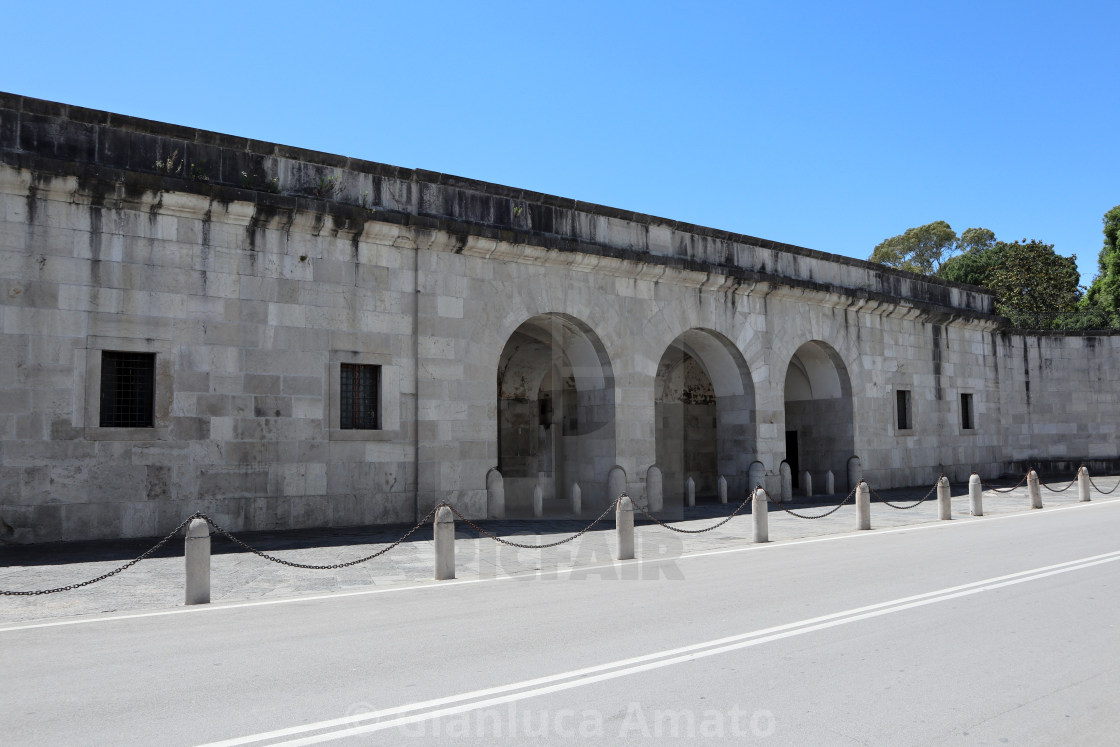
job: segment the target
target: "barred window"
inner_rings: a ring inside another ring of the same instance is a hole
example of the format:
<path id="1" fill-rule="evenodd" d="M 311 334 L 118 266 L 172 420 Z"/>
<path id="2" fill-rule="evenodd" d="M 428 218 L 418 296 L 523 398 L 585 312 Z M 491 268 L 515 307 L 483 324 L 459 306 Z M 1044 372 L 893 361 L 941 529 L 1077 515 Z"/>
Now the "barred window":
<path id="1" fill-rule="evenodd" d="M 380 428 L 379 413 L 380 366 L 372 365 L 343 363 L 340 367 L 341 374 L 340 391 L 340 429 L 376 430 Z"/>
<path id="2" fill-rule="evenodd" d="M 101 427 L 138 428 L 154 428 L 155 353 L 103 351 L 101 358 L 100 414 L 99 423 Z"/>
<path id="3" fill-rule="evenodd" d="M 896 397 L 897 425 L 899 430 L 907 430 L 913 428 L 913 423 L 911 407 L 911 391 L 907 390 L 896 390 Z"/>
<path id="4" fill-rule="evenodd" d="M 960 397 L 961 405 L 961 419 L 962 429 L 970 430 L 975 428 L 973 400 L 973 395 L 970 393 L 961 393 Z"/>

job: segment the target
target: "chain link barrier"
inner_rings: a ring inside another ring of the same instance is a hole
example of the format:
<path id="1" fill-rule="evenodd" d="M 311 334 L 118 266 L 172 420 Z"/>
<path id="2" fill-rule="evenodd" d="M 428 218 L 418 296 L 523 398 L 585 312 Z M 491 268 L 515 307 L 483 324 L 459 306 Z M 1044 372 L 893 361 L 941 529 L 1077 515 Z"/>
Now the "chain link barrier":
<path id="1" fill-rule="evenodd" d="M 784 511 L 796 517 L 804 519 L 812 520 L 824 518 L 836 512 L 848 502 L 854 496 L 858 486 L 856 487 L 838 504 L 826 513 L 814 516 L 804 515 L 785 507 L 784 503 L 780 501 L 775 502 L 764 488 L 761 488 L 767 497 L 768 502 L 779 507 Z"/>
<path id="2" fill-rule="evenodd" d="M 983 487 L 994 492 L 1001 493 L 1010 493 L 1022 486 L 1027 480 L 1029 472 L 1024 475 L 1016 485 L 1010 488 L 1004 489 L 997 488 L 982 480 L 981 481 Z"/>
<path id="3" fill-rule="evenodd" d="M 200 514 L 196 513 L 185 520 L 171 532 L 143 554 L 111 571 L 95 578 L 65 586 L 48 589 L 24 591 L 8 590 L 0 590 L 0 596 L 35 596 L 68 591 L 91 585 L 117 575 L 150 556 L 161 548 L 193 520 L 197 518 L 205 518 Z"/>
<path id="4" fill-rule="evenodd" d="M 683 534 L 699 534 L 711 531 L 726 524 L 738 514 L 739 514 L 746 505 L 752 498 L 753 491 L 748 491 L 748 497 L 741 502 L 730 515 L 713 525 L 702 529 L 692 530 L 676 527 L 661 520 L 651 514 L 643 507 L 636 503 L 634 507 L 651 520 L 666 529 Z"/>
<path id="5" fill-rule="evenodd" d="M 892 508 L 900 510 L 906 510 L 914 508 L 926 501 L 933 495 L 937 488 L 940 481 L 940 476 L 937 480 L 927 493 L 927 494 L 910 505 L 906 506 L 897 505 L 885 499 L 869 485 L 867 485 L 872 495 L 876 497 L 880 502 Z"/>
<path id="6" fill-rule="evenodd" d="M 480 534 L 501 544 L 521 549 L 544 549 L 554 547 L 568 543 L 580 537 L 605 518 L 611 511 L 615 509 L 623 497 L 630 497 L 622 493 L 595 519 L 583 529 L 567 538 L 556 542 L 541 544 L 531 544 L 514 542 L 504 539 L 469 520 L 451 504 L 443 503 L 439 506 L 446 506 L 462 521 Z"/>
<path id="7" fill-rule="evenodd" d="M 1043 482 L 1039 478 L 1039 484 L 1043 487 L 1055 493 L 1060 493 L 1065 491 L 1069 489 L 1077 483 L 1077 478 L 1075 477 L 1071 482 L 1064 487 L 1060 489 L 1056 489 L 1051 487 Z"/>
<path id="8" fill-rule="evenodd" d="M 1117 488 L 1120 487 L 1120 482 L 1113 486 L 1113 488 L 1107 491 L 1101 489 L 1092 479 L 1090 474 L 1089 479 L 1090 484 L 1099 492 L 1105 495 L 1108 495 L 1116 491 Z"/>

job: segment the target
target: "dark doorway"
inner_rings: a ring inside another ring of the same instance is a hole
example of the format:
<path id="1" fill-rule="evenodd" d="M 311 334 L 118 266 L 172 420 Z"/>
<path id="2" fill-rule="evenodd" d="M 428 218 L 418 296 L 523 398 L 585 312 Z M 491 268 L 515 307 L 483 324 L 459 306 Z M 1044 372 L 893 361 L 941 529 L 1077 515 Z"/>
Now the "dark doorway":
<path id="1" fill-rule="evenodd" d="M 792 486 L 795 490 L 800 488 L 799 481 L 799 475 L 800 471 L 799 466 L 798 433 L 795 429 L 791 431 L 786 431 L 786 460 L 790 467 L 792 479 Z"/>

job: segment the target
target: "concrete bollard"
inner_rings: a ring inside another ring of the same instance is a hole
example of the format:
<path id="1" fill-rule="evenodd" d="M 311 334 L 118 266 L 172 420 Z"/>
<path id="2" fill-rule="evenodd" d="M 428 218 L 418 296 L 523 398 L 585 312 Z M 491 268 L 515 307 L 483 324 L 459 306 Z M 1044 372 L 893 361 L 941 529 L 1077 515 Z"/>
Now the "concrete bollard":
<path id="1" fill-rule="evenodd" d="M 663 480 L 661 470 L 655 465 L 651 465 L 647 471 L 646 480 L 647 504 L 647 510 L 651 512 L 658 512 L 663 510 L 664 501 L 663 496 Z"/>
<path id="2" fill-rule="evenodd" d="M 454 543 L 455 537 L 454 516 L 449 507 L 443 506 L 437 511 L 434 523 L 435 567 L 434 580 L 447 580 L 455 578 L 455 550 Z"/>
<path id="3" fill-rule="evenodd" d="M 211 595 L 210 588 L 211 542 L 209 532 L 209 525 L 205 519 L 195 518 L 188 524 L 185 543 L 185 605 L 209 604 Z"/>
<path id="4" fill-rule="evenodd" d="M 543 489 L 538 483 L 534 488 L 532 498 L 532 506 L 533 516 L 539 518 L 543 516 Z"/>
<path id="5" fill-rule="evenodd" d="M 634 508 L 631 498 L 623 492 L 616 506 L 617 560 L 633 559 L 635 555 L 634 528 Z"/>
<path id="6" fill-rule="evenodd" d="M 780 490 L 779 501 L 784 502 L 792 501 L 792 474 L 790 466 L 788 462 L 783 461 L 779 466 L 780 480 Z"/>
<path id="7" fill-rule="evenodd" d="M 834 474 L 830 469 L 825 476 L 825 495 L 833 495 L 836 493 L 835 486 L 835 479 Z"/>
<path id="8" fill-rule="evenodd" d="M 766 472 L 764 464 L 760 461 L 756 460 L 750 464 L 748 470 L 747 491 L 754 491 L 760 485 L 765 486 L 766 481 L 765 476 Z"/>
<path id="9" fill-rule="evenodd" d="M 1040 490 L 1039 479 L 1035 470 L 1031 469 L 1028 474 L 1027 479 L 1028 492 L 1032 509 L 1039 509 L 1043 508 Z"/>
<path id="10" fill-rule="evenodd" d="M 570 504 L 572 513 L 577 516 L 581 515 L 582 507 L 582 492 L 578 482 L 572 485 L 570 493 Z"/>
<path id="11" fill-rule="evenodd" d="M 983 516 L 981 479 L 978 474 L 974 473 L 969 477 L 970 512 L 972 516 Z"/>
<path id="12" fill-rule="evenodd" d="M 1079 502 L 1087 502 L 1091 500 L 1090 495 L 1089 473 L 1087 467 L 1083 465 L 1079 468 L 1077 475 L 1078 491 Z"/>
<path id="13" fill-rule="evenodd" d="M 951 493 L 949 481 L 947 477 L 943 475 L 939 478 L 937 485 L 937 496 L 940 520 L 951 520 L 952 516 L 951 509 Z"/>
<path id="14" fill-rule="evenodd" d="M 686 505 L 690 507 L 695 506 L 695 483 L 692 477 L 689 477 L 686 481 L 685 485 L 686 497 Z"/>
<path id="15" fill-rule="evenodd" d="M 854 455 L 847 460 L 847 476 L 848 480 L 847 489 L 852 490 L 863 481 L 863 473 L 861 461 L 859 457 Z"/>
<path id="16" fill-rule="evenodd" d="M 725 504 L 728 502 L 727 493 L 728 487 L 726 478 L 720 474 L 717 484 L 718 497 L 721 504 Z"/>
<path id="17" fill-rule="evenodd" d="M 490 518 L 505 518 L 505 510 L 504 478 L 496 468 L 491 468 L 486 475 L 487 501 L 487 513 Z"/>
<path id="18" fill-rule="evenodd" d="M 801 473 L 801 485 L 803 493 L 805 497 L 812 497 L 814 493 L 813 492 L 812 477 L 809 471 L 806 470 Z"/>
<path id="19" fill-rule="evenodd" d="M 857 527 L 858 530 L 871 530 L 870 504 L 870 492 L 869 487 L 866 482 L 861 481 L 856 489 Z"/>
<path id="20" fill-rule="evenodd" d="M 754 542 L 759 543 L 764 543 L 769 541 L 768 536 L 768 504 L 766 491 L 761 488 L 754 489 L 754 495 L 752 503 L 752 510 L 754 534 Z"/>

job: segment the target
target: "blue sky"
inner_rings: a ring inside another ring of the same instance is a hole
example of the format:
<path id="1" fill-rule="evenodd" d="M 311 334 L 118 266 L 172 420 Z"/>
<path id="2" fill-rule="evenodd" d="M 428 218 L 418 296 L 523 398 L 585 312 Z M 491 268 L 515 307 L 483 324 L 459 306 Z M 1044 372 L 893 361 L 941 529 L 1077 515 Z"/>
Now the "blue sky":
<path id="1" fill-rule="evenodd" d="M 941 218 L 959 232 L 976 225 L 993 229 L 1000 239 L 1038 238 L 1077 256 L 1085 284 L 1095 275 L 1103 212 L 1120 203 L 1120 2 L 808 3 L 441 3 L 9 3 L 0 53 L 0 90 L 409 167 L 445 172 L 730 230 L 865 259 L 879 240 Z"/>

